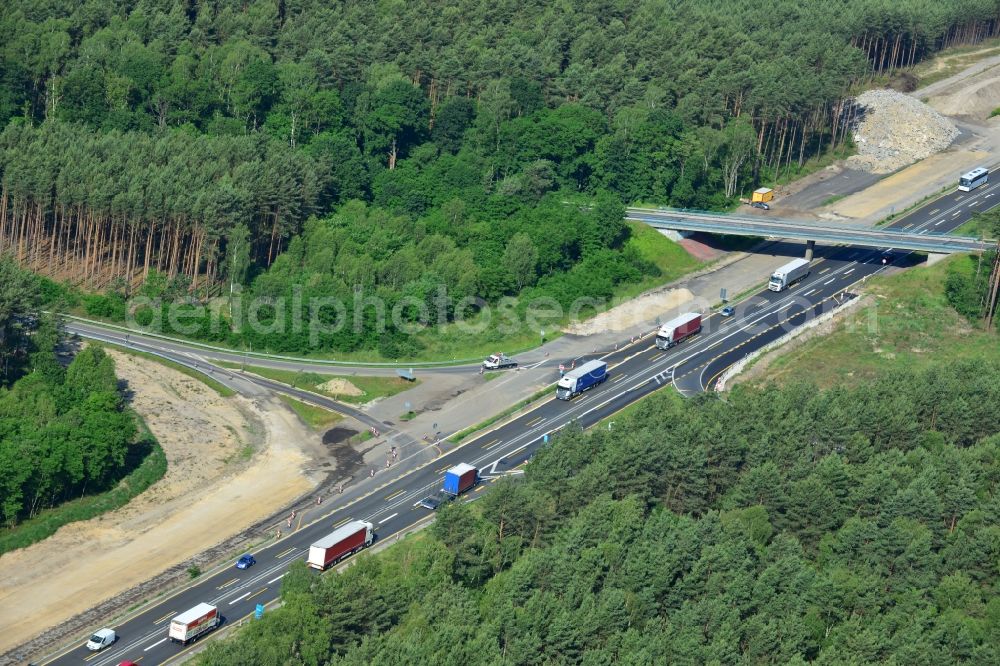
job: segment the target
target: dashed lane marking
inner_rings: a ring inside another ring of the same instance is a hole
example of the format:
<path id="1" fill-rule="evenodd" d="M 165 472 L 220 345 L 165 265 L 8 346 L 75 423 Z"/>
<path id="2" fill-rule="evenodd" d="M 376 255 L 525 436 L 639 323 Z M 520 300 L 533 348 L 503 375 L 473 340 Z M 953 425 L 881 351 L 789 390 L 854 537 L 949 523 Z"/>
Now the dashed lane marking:
<path id="1" fill-rule="evenodd" d="M 164 637 L 164 638 L 157 642 L 144 648 L 144 651 L 148 651 L 161 644 L 167 641 L 169 637 Z"/>
<path id="2" fill-rule="evenodd" d="M 379 525 L 383 524 L 399 515 L 398 512 L 390 515 L 385 518 L 378 523 Z"/>
<path id="3" fill-rule="evenodd" d="M 234 605 L 240 601 L 241 601 L 250 595 L 250 592 L 246 592 L 246 593 L 236 598 L 229 602 L 229 605 Z"/>
<path id="4" fill-rule="evenodd" d="M 296 549 L 295 547 L 291 547 L 274 556 L 276 559 L 280 559 L 295 551 Z"/>

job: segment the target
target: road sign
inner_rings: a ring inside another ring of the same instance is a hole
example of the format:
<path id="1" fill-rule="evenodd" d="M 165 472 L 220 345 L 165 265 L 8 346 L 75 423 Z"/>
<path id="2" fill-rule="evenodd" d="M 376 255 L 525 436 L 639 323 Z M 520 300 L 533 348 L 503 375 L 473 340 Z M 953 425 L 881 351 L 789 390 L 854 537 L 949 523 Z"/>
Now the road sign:
<path id="1" fill-rule="evenodd" d="M 547 432 L 543 437 L 543 443 L 548 443 L 549 439 L 549 435 Z"/>
<path id="2" fill-rule="evenodd" d="M 720 288 L 720 300 L 724 302 L 727 300 L 727 289 L 725 288 Z"/>
<path id="3" fill-rule="evenodd" d="M 255 619 L 261 619 L 264 613 L 265 607 L 261 604 L 256 604 L 255 613 Z"/>

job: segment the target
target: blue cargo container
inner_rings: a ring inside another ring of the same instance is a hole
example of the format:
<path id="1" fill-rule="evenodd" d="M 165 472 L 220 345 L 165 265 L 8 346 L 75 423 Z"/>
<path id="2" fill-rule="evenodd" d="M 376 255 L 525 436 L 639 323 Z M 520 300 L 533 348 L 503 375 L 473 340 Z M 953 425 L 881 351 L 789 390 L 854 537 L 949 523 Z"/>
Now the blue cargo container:
<path id="1" fill-rule="evenodd" d="M 604 361 L 592 360 L 565 374 L 557 384 L 557 398 L 567 400 L 594 386 L 604 382 L 607 378 L 607 365 Z"/>
<path id="2" fill-rule="evenodd" d="M 465 463 L 461 463 L 446 472 L 442 490 L 446 493 L 455 496 L 459 495 L 475 485 L 477 478 L 477 469 L 474 467 Z"/>

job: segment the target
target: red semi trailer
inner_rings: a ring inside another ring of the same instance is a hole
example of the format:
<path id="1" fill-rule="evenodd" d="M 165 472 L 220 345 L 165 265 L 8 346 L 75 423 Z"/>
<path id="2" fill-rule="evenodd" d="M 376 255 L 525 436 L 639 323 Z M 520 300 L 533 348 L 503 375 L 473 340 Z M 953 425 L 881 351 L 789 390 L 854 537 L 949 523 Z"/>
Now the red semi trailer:
<path id="1" fill-rule="evenodd" d="M 373 524 L 365 521 L 352 521 L 311 545 L 307 561 L 308 566 L 321 571 L 345 557 L 371 545 L 375 537 Z"/>
<path id="2" fill-rule="evenodd" d="M 662 325 L 657 335 L 655 342 L 657 348 L 665 350 L 672 347 L 688 337 L 699 333 L 702 329 L 702 317 L 700 313 L 686 313 Z"/>

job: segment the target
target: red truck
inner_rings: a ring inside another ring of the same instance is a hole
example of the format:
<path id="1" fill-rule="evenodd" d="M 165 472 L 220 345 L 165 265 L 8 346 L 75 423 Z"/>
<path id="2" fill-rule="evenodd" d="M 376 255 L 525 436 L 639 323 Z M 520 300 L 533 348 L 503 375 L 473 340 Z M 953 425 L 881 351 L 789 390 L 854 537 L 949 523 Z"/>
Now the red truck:
<path id="1" fill-rule="evenodd" d="M 699 333 L 702 329 L 702 317 L 700 313 L 686 313 L 662 325 L 658 332 L 655 342 L 657 348 L 664 350 L 672 347 L 688 337 Z"/>
<path id="2" fill-rule="evenodd" d="M 375 537 L 373 524 L 365 521 L 351 521 L 330 534 L 311 545 L 307 561 L 308 566 L 322 571 L 338 561 L 366 547 L 370 546 Z"/>

